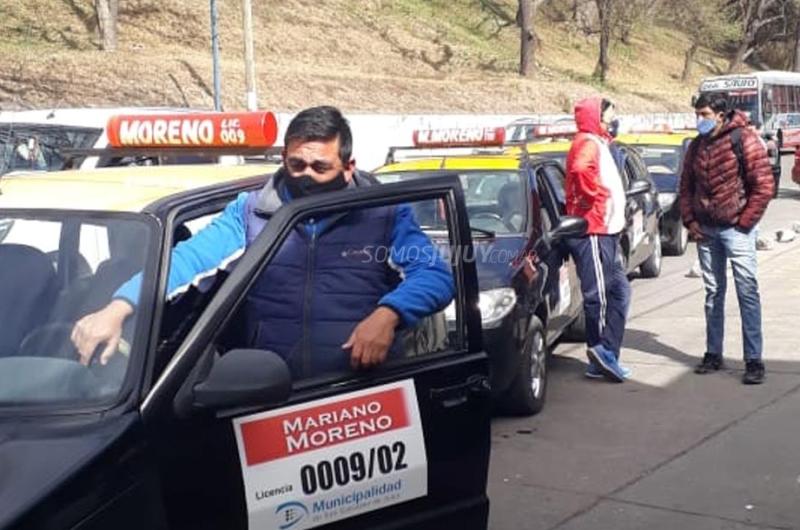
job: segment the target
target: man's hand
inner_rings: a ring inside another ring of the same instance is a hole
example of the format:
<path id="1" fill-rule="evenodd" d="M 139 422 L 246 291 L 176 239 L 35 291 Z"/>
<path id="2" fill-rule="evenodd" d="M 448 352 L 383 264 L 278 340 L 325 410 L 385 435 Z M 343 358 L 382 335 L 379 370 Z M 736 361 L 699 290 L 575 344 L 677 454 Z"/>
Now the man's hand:
<path id="1" fill-rule="evenodd" d="M 133 307 L 127 302 L 120 300 L 114 300 L 98 312 L 87 315 L 77 322 L 72 331 L 71 340 L 78 351 L 81 364 L 88 365 L 97 347 L 105 342 L 106 346 L 100 355 L 100 365 L 105 365 L 111 357 L 116 352 L 120 342 L 123 324 L 126 318 L 133 313 Z"/>
<path id="2" fill-rule="evenodd" d="M 395 329 L 399 322 L 399 316 L 390 308 L 381 306 L 357 325 L 342 348 L 351 350 L 351 366 L 355 369 L 360 367 L 367 368 L 378 365 L 384 362 L 388 351 L 394 339 Z"/>
<path id="3" fill-rule="evenodd" d="M 702 231 L 698 222 L 694 221 L 689 223 L 688 227 L 689 233 L 689 240 L 697 242 L 701 242 L 706 238 Z"/>

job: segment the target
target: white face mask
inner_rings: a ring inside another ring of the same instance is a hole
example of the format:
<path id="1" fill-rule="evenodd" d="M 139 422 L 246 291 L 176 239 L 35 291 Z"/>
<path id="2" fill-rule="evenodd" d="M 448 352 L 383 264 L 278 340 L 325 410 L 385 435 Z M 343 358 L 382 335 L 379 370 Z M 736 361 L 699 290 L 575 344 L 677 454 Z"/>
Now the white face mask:
<path id="1" fill-rule="evenodd" d="M 602 113 L 601 117 L 601 121 L 607 125 L 611 124 L 615 117 L 616 116 L 615 111 L 615 106 L 611 105 Z"/>

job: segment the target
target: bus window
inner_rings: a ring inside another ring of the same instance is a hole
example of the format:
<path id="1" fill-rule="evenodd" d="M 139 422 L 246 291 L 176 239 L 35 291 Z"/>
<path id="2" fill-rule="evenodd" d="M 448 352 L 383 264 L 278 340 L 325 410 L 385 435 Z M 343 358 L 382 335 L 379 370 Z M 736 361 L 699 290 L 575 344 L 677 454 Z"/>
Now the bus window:
<path id="1" fill-rule="evenodd" d="M 758 118 L 758 96 L 756 91 L 749 91 L 747 92 L 730 92 L 728 96 L 729 102 L 733 107 L 742 111 L 750 115 L 754 119 Z"/>

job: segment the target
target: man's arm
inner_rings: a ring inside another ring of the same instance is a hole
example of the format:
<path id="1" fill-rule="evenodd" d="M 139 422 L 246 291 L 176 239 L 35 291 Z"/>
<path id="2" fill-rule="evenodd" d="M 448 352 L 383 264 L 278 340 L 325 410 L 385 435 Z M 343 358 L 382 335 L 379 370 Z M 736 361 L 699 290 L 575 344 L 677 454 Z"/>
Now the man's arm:
<path id="1" fill-rule="evenodd" d="M 600 177 L 600 150 L 594 141 L 584 138 L 580 145 L 576 147 L 577 151 L 571 167 L 569 176 L 573 178 L 579 199 L 586 204 L 586 208 L 601 219 L 605 218 L 606 212 L 606 203 L 608 196 L 608 191 L 599 185 Z"/>
<path id="2" fill-rule="evenodd" d="M 742 144 L 745 166 L 745 181 L 747 192 L 747 203 L 740 216 L 738 226 L 745 231 L 751 230 L 760 220 L 774 194 L 774 180 L 771 167 L 767 153 L 762 147 L 756 133 L 748 130 L 742 130 Z"/>
<path id="3" fill-rule="evenodd" d="M 390 257 L 392 266 L 400 271 L 403 280 L 394 291 L 390 292 L 381 299 L 379 305 L 389 307 L 400 317 L 400 321 L 404 326 L 413 327 L 421 319 L 443 309 L 452 299 L 455 293 L 455 289 L 450 266 L 443 259 L 427 235 L 421 230 L 414 217 L 412 208 L 408 205 L 399 205 L 396 210 L 395 224 L 392 232 Z"/>
<path id="4" fill-rule="evenodd" d="M 171 298 L 185 291 L 192 285 L 197 285 L 203 278 L 211 276 L 237 258 L 243 252 L 245 244 L 245 228 L 244 207 L 248 194 L 242 193 L 235 200 L 228 204 L 222 214 L 192 238 L 179 244 L 172 253 L 167 284 L 167 297 Z M 74 327 L 71 337 L 83 364 L 88 364 L 100 344 L 106 345 L 99 357 L 102 365 L 117 351 L 124 320 L 133 313 L 138 301 L 141 288 L 141 272 L 124 284 L 115 294 L 112 301 L 106 307 L 79 320 Z"/>
<path id="5" fill-rule="evenodd" d="M 172 251 L 167 286 L 167 299 L 171 299 L 186 291 L 193 285 L 197 286 L 202 279 L 212 276 L 238 258 L 244 251 L 246 239 L 245 229 L 245 205 L 248 193 L 241 193 L 236 199 L 228 204 L 222 213 L 208 225 L 191 238 L 178 244 Z M 115 293 L 114 298 L 124 300 L 135 307 L 141 285 L 141 274 L 137 274 L 127 282 Z"/>
<path id="6" fill-rule="evenodd" d="M 455 289 L 450 267 L 441 257 L 433 244 L 420 228 L 415 219 L 411 208 L 407 205 L 397 206 L 395 221 L 391 238 L 390 265 L 399 270 L 403 280 L 395 290 L 385 295 L 379 302 L 379 307 L 356 326 L 342 349 L 350 350 L 352 368 L 376 366 L 383 363 L 394 338 L 395 328 L 401 324 L 408 327 L 416 325 L 419 320 L 446 307 L 453 297 Z"/>
<path id="7" fill-rule="evenodd" d="M 695 190 L 695 180 L 693 170 L 694 154 L 696 150 L 696 144 L 697 140 L 695 138 L 689 145 L 683 161 L 679 184 L 679 196 L 678 198 L 680 211 L 683 224 L 688 227 L 698 226 L 694 214 L 692 206 L 692 201 Z"/>

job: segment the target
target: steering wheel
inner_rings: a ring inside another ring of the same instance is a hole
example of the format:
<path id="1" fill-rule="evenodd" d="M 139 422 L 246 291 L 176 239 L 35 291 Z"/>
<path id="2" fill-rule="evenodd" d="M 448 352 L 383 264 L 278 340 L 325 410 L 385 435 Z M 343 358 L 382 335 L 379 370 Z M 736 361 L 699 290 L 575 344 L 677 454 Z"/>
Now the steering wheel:
<path id="1" fill-rule="evenodd" d="M 77 362 L 79 358 L 78 352 L 72 343 L 70 338 L 74 324 L 65 322 L 55 322 L 40 326 L 31 331 L 21 342 L 18 355 L 26 357 L 46 357 L 63 359 Z"/>
<path id="2" fill-rule="evenodd" d="M 471 217 L 474 219 L 478 219 L 482 218 L 489 219 L 496 221 L 500 223 L 508 230 L 512 232 L 517 232 L 516 228 L 509 222 L 503 219 L 503 217 L 498 214 L 491 212 L 478 212 Z"/>

